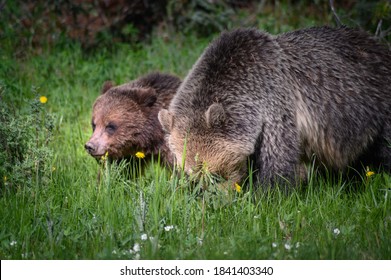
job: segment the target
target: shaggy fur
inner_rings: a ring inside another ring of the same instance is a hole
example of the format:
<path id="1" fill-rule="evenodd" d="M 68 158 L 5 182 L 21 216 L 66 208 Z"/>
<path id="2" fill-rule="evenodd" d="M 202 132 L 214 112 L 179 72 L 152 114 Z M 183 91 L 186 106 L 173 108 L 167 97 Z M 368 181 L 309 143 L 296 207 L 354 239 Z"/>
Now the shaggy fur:
<path id="1" fill-rule="evenodd" d="M 369 165 L 381 165 L 388 171 L 391 167 L 391 56 L 389 51 L 364 32 L 345 28 L 320 27 L 301 30 L 275 36 L 253 29 L 241 29 L 224 33 L 210 44 L 195 64 L 183 82 L 168 109 L 159 112 L 159 120 L 168 134 L 169 146 L 180 165 L 182 161 L 184 146 L 186 147 L 185 172 L 193 173 L 204 165 L 210 172 L 219 174 L 234 182 L 239 182 L 247 173 L 247 157 L 255 160 L 256 178 L 264 186 L 284 182 L 294 183 L 306 176 L 305 164 L 315 155 L 320 162 L 332 170 L 345 171 L 348 166 L 359 167 Z"/>
<path id="2" fill-rule="evenodd" d="M 164 133 L 160 124 L 157 118 L 158 112 L 161 108 L 167 108 L 181 82 L 179 78 L 171 75 L 158 73 L 151 73 L 132 82 L 118 86 L 113 86 L 111 82 L 106 82 L 103 87 L 102 94 L 98 97 L 93 106 L 92 126 L 93 130 L 93 134 L 90 139 L 85 145 L 86 150 L 95 158 L 99 158 L 107 152 L 110 159 L 115 160 L 126 158 L 134 156 L 136 152 L 143 152 L 148 158 L 159 153 L 164 161 L 170 165 L 172 162 L 172 157 L 164 140 Z"/>

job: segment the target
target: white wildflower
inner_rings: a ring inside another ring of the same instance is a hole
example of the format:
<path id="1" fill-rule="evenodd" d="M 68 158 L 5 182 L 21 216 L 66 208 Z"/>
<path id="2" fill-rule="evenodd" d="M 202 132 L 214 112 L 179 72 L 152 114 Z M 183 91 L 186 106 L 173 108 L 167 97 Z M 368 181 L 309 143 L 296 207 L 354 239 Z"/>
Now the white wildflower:
<path id="1" fill-rule="evenodd" d="M 275 242 L 273 242 L 272 245 L 273 248 L 277 248 L 278 244 Z"/>
<path id="2" fill-rule="evenodd" d="M 148 239 L 148 235 L 144 233 L 144 234 L 141 235 L 141 240 L 145 241 L 146 240 Z"/>
<path id="3" fill-rule="evenodd" d="M 133 247 L 133 251 L 135 252 L 139 252 L 140 250 L 140 244 L 139 243 L 135 243 Z"/>
<path id="4" fill-rule="evenodd" d="M 287 243 L 285 243 L 284 246 L 286 250 L 291 250 L 292 247 L 291 244 Z"/>
<path id="5" fill-rule="evenodd" d="M 339 235 L 340 234 L 340 230 L 337 228 L 336 227 L 333 231 L 333 232 L 335 235 Z"/>
<path id="6" fill-rule="evenodd" d="M 10 242 L 10 246 L 14 246 L 17 245 L 17 241 L 14 240 Z"/>
<path id="7" fill-rule="evenodd" d="M 168 232 L 172 230 L 173 228 L 174 230 L 174 226 L 172 225 L 167 225 L 169 226 L 165 226 L 164 229 L 167 233 Z"/>

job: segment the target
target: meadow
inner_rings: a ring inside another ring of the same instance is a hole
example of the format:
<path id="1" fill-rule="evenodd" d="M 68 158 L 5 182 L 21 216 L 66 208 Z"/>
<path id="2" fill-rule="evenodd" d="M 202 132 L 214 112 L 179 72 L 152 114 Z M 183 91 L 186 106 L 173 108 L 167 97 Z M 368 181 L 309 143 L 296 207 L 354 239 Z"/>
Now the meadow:
<path id="1" fill-rule="evenodd" d="M 35 126 L 32 136 L 35 147 L 47 149 L 44 162 L 32 160 L 31 172 L 25 176 L 29 181 L 16 180 L 17 173 L 3 174 L 0 196 L 0 259 L 391 259 L 391 176 L 371 169 L 374 174 L 362 174 L 359 185 L 339 179 L 334 180 L 311 173 L 309 183 L 288 194 L 278 190 L 259 192 L 250 183 L 250 189 L 225 193 L 212 188 L 203 192 L 189 184 L 177 171 L 162 167 L 156 162 L 149 165 L 142 176 L 137 176 L 139 163 L 111 165 L 106 162 L 99 164 L 85 152 L 84 145 L 91 133 L 90 121 L 92 105 L 105 80 L 114 80 L 118 85 L 154 70 L 176 74 L 183 78 L 210 40 L 172 33 L 169 37 L 156 35 L 151 42 L 137 46 L 118 44 L 86 54 L 77 43 L 70 43 L 35 54 L 17 57 L 3 49 L 1 55 L 2 64 L 0 68 L 1 99 L 15 115 L 32 114 L 30 108 L 32 103 L 38 113 L 28 120 Z M 40 96 L 48 97 L 45 103 L 39 102 Z M 38 163 L 45 167 L 38 170 Z"/>

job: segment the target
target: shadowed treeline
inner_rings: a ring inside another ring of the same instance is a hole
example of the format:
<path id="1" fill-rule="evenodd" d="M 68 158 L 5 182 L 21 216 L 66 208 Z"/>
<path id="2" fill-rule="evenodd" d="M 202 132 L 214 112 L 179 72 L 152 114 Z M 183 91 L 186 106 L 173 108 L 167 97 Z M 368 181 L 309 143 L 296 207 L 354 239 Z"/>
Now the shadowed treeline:
<path id="1" fill-rule="evenodd" d="M 361 28 L 371 32 L 382 38 L 390 40 L 391 6 L 390 1 L 386 0 L 376 1 L 371 0 L 347 1 L 321 1 L 301 0 L 261 1 L 247 0 L 243 1 L 233 0 L 188 0 L 182 1 L 166 0 L 162 1 L 142 0 L 131 1 L 119 0 L 83 0 L 31 1 L 9 1 L 3 0 L 0 4 L 0 39 L 13 38 L 13 44 L 20 48 L 28 47 L 39 49 L 43 46 L 71 40 L 79 42 L 87 49 L 110 45 L 114 42 L 126 42 L 135 43 L 148 40 L 153 36 L 153 31 L 170 34 L 169 31 L 197 34 L 199 36 L 209 36 L 223 30 L 241 26 L 254 26 L 265 25 L 272 34 L 286 31 L 284 26 L 298 28 L 303 18 L 311 18 L 316 22 L 331 23 L 335 21 L 331 12 L 333 6 L 336 15 L 342 24 Z"/>

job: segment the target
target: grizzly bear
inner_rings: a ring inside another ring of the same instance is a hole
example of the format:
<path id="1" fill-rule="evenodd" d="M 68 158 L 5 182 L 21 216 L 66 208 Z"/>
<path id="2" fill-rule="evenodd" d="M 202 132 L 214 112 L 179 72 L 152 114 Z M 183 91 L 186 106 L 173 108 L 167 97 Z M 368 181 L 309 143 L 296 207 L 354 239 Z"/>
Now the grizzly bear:
<path id="1" fill-rule="evenodd" d="M 151 157 L 160 154 L 163 163 L 171 164 L 172 158 L 164 139 L 164 133 L 157 117 L 159 109 L 168 108 L 169 104 L 180 84 L 181 80 L 176 76 L 154 72 L 123 85 L 115 86 L 110 82 L 106 82 L 103 87 L 102 92 L 93 105 L 92 124 L 93 135 L 85 145 L 86 151 L 92 156 L 98 159 L 107 154 L 109 160 L 120 160 L 133 157 L 138 151 L 147 162 Z"/>
<path id="2" fill-rule="evenodd" d="M 266 187 L 278 185 L 288 186 L 295 185 L 307 176 L 306 165 L 315 156 L 317 161 L 331 170 L 344 171 L 350 166 L 359 167 L 370 165 L 383 166 L 388 172 L 391 168 L 391 55 L 389 51 L 364 32 L 347 28 L 315 27 L 274 36 L 254 29 L 241 29 L 224 33 L 210 44 L 192 68 L 178 90 L 168 109 L 159 112 L 159 120 L 168 135 L 168 143 L 178 162 L 188 174 L 197 173 L 204 167 L 208 172 L 217 174 L 234 183 L 243 180 L 248 173 L 248 158 L 254 159 L 255 181 Z"/>

